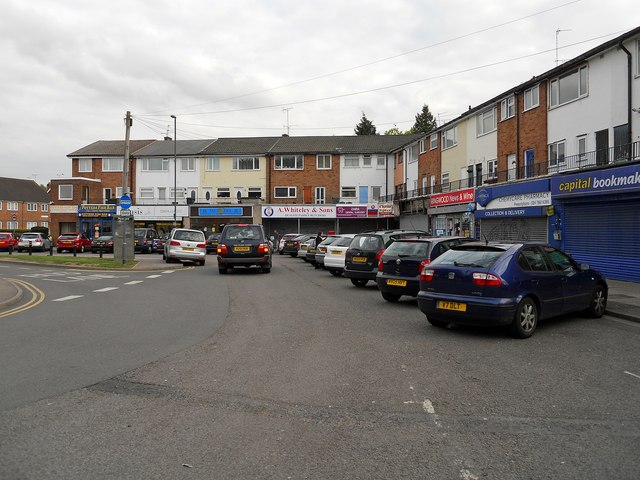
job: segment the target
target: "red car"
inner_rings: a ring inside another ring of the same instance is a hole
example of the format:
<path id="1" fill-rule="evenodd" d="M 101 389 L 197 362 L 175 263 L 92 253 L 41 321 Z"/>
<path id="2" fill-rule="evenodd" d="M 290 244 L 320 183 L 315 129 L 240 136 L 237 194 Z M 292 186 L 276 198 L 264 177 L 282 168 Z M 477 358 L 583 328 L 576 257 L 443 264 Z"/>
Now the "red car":
<path id="1" fill-rule="evenodd" d="M 57 253 L 62 253 L 63 250 L 73 251 L 75 245 L 76 251 L 81 253 L 85 251 L 90 251 L 92 244 L 92 240 L 84 234 L 79 232 L 70 232 L 62 234 L 57 238 L 56 245 Z"/>
<path id="2" fill-rule="evenodd" d="M 0 232 L 0 250 L 6 250 L 15 249 L 17 245 L 19 240 L 13 234 L 9 232 Z"/>

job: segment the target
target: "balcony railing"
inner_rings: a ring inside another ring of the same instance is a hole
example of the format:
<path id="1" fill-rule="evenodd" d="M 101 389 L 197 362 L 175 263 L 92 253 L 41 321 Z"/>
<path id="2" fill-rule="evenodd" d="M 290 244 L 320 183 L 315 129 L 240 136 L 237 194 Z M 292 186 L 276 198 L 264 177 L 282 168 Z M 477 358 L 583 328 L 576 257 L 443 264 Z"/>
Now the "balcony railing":
<path id="1" fill-rule="evenodd" d="M 530 165 L 483 175 L 479 178 L 465 179 L 407 191 L 381 197 L 380 202 L 400 201 L 409 200 L 420 197 L 468 188 L 476 188 L 480 186 L 557 174 L 596 168 L 614 164 L 640 160 L 640 142 L 633 143 L 561 158 L 552 164 L 546 160 L 542 163 L 535 163 Z"/>
<path id="2" fill-rule="evenodd" d="M 192 199 L 188 197 L 178 197 L 176 200 L 178 205 L 190 205 L 194 204 L 203 205 L 231 205 L 238 204 L 238 200 L 236 198 L 228 197 L 217 197 L 208 199 L 204 198 L 198 198 Z M 135 199 L 135 205 L 172 205 L 173 198 L 158 199 L 156 198 L 138 198 Z M 239 203 L 264 203 L 264 198 L 246 197 L 242 197 Z"/>

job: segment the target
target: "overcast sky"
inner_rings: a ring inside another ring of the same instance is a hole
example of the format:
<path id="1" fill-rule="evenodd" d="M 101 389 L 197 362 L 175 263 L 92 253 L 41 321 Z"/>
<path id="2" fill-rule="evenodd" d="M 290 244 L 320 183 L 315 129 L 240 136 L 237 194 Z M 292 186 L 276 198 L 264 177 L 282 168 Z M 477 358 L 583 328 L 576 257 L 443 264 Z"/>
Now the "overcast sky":
<path id="1" fill-rule="evenodd" d="M 3 0 L 0 21 L 0 129 L 1 135 L 0 176 L 31 179 L 43 184 L 54 178 L 71 176 L 71 162 L 66 155 L 95 141 L 125 139 L 124 117 L 128 109 L 134 117 L 131 139 L 160 139 L 173 133 L 171 114 L 177 115 L 177 139 L 280 135 L 287 132 L 287 111 L 290 135 L 351 135 L 364 112 L 381 133 L 395 126 L 407 131 L 425 103 L 442 124 L 466 110 L 556 65 L 556 36 L 559 43 L 558 60 L 566 60 L 640 25 L 640 10 L 636 0 L 482 0 L 413 1 L 393 0 L 224 0 L 108 0 Z"/>

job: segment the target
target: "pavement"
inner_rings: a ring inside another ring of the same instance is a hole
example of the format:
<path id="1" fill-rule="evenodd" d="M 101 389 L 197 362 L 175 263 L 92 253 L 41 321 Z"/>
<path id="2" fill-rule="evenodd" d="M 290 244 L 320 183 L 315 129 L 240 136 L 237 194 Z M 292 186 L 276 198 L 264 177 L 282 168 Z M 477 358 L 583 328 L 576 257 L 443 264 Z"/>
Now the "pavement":
<path id="1" fill-rule="evenodd" d="M 640 323 L 640 283 L 614 280 L 608 279 L 609 290 L 607 308 L 607 314 L 611 316 Z M 194 264 L 186 263 L 182 264 L 178 263 L 166 264 L 160 254 L 136 255 L 137 265 L 131 270 L 140 271 L 148 271 L 187 268 Z M 21 287 L 16 283 L 0 276 L 0 312 L 12 305 L 21 301 L 23 294 Z M 210 255 L 207 262 L 215 262 L 215 256 Z M 16 261 L 10 260 L 3 256 L 3 260 Z"/>

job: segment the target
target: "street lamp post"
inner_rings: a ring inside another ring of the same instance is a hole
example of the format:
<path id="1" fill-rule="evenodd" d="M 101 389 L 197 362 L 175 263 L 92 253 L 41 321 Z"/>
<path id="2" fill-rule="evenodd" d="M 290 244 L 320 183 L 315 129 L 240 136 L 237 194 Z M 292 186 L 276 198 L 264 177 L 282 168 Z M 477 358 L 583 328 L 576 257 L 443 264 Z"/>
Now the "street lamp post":
<path id="1" fill-rule="evenodd" d="M 174 163 L 174 178 L 173 201 L 173 228 L 176 228 L 177 224 L 177 219 L 176 215 L 177 209 L 177 156 L 177 118 L 175 115 L 171 115 L 171 118 L 173 118 L 174 124 Z"/>

